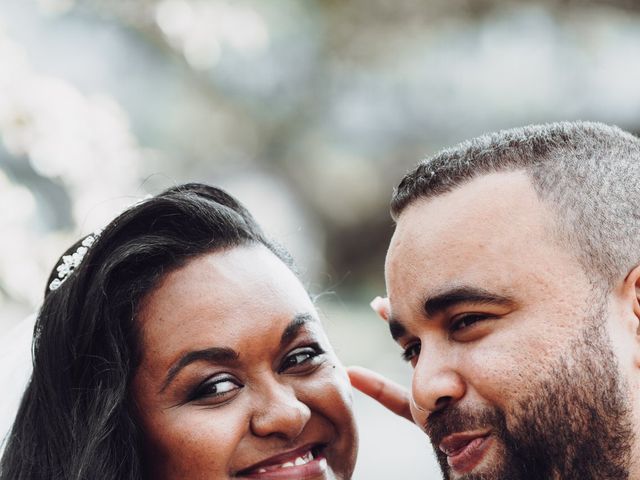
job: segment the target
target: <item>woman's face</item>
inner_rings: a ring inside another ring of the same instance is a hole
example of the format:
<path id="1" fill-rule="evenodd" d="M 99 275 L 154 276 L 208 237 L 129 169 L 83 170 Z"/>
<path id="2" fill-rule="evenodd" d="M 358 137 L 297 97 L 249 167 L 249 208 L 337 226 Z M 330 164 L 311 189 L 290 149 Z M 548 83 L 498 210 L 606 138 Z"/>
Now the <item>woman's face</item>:
<path id="1" fill-rule="evenodd" d="M 332 351 L 314 308 L 301 284 L 287 266 L 263 246 L 247 246 L 203 255 L 164 277 L 158 287 L 145 298 L 138 317 L 142 333 L 142 361 L 133 379 L 132 392 L 145 441 L 145 461 L 150 478 L 185 480 L 208 479 L 298 480 L 303 479 L 350 479 L 354 467 L 357 448 L 357 436 L 351 408 L 351 390 L 344 369 Z"/>

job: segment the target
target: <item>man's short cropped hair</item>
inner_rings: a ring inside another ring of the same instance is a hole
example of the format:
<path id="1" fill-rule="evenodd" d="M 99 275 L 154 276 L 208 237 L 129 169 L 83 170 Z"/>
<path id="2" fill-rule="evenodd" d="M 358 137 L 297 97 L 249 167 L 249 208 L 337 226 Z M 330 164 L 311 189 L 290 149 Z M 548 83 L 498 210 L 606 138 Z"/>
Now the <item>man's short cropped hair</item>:
<path id="1" fill-rule="evenodd" d="M 422 162 L 404 177 L 394 192 L 391 204 L 392 217 L 396 220 L 405 208 L 419 198 L 431 198 L 447 192 L 479 176 L 496 172 L 525 171 L 540 199 L 555 212 L 554 227 L 562 244 L 575 253 L 586 272 L 594 276 L 593 283 L 609 289 L 640 262 L 640 139 L 616 127 L 590 122 L 561 122 L 506 130 L 481 136 L 444 150 Z"/>

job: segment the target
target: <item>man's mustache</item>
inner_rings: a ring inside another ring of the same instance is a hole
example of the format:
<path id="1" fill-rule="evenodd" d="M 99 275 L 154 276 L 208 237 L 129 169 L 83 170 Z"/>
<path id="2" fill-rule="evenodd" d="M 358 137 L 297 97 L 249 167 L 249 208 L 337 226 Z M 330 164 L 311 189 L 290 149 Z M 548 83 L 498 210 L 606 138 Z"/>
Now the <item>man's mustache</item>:
<path id="1" fill-rule="evenodd" d="M 433 445 L 436 449 L 443 439 L 449 435 L 462 432 L 482 430 L 503 431 L 505 427 L 505 418 L 501 411 L 495 408 L 470 409 L 459 405 L 454 405 L 431 413 L 427 418 L 423 428 L 430 438 Z"/>

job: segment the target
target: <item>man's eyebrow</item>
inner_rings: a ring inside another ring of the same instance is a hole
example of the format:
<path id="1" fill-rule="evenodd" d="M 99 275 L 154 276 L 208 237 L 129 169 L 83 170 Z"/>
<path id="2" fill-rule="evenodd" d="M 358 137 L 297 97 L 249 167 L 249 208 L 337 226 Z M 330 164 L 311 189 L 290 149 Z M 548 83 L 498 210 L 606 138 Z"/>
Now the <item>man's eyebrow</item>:
<path id="1" fill-rule="evenodd" d="M 392 316 L 391 315 L 388 322 L 390 333 L 394 341 L 396 341 L 400 338 L 405 336 L 407 334 L 407 330 L 401 322 L 401 321 Z"/>
<path id="2" fill-rule="evenodd" d="M 174 379 L 180 371 L 190 364 L 199 361 L 207 361 L 212 363 L 227 364 L 235 363 L 239 357 L 239 354 L 231 348 L 221 347 L 212 347 L 210 348 L 188 352 L 181 356 L 170 368 L 159 392 L 162 393 Z"/>
<path id="3" fill-rule="evenodd" d="M 454 306 L 461 304 L 491 305 L 511 307 L 517 302 L 510 297 L 493 293 L 482 288 L 467 286 L 458 286 L 446 289 L 427 298 L 424 302 L 424 313 L 429 317 L 433 317 L 442 312 Z M 391 335 L 395 341 L 407 335 L 407 330 L 401 320 L 395 317 L 392 312 L 388 322 Z"/>
<path id="4" fill-rule="evenodd" d="M 290 342 L 297 334 L 300 329 L 306 324 L 310 322 L 317 322 L 317 319 L 312 314 L 308 313 L 304 313 L 300 314 L 296 314 L 291 322 L 285 328 L 281 336 L 280 345 L 283 346 Z"/>
<path id="5" fill-rule="evenodd" d="M 424 311 L 430 318 L 454 306 L 461 304 L 475 304 L 505 306 L 513 306 L 516 302 L 510 297 L 497 294 L 481 288 L 468 286 L 461 286 L 447 289 L 427 298 L 424 302 Z"/>

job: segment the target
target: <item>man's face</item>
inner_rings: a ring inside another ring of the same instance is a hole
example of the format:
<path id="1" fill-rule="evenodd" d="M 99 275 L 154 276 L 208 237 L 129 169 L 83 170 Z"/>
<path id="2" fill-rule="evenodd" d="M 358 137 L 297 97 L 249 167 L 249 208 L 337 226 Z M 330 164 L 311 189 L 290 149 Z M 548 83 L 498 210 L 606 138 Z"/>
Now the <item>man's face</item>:
<path id="1" fill-rule="evenodd" d="M 594 287 L 570 250 L 561 247 L 553 231 L 551 211 L 539 200 L 526 176 L 520 172 L 484 175 L 442 196 L 414 201 L 401 215 L 386 260 L 386 280 L 391 307 L 390 330 L 413 366 L 412 413 L 416 422 L 429 434 L 446 479 L 584 479 L 627 478 L 633 438 L 630 386 L 635 317 L 614 294 L 608 295 Z"/>

